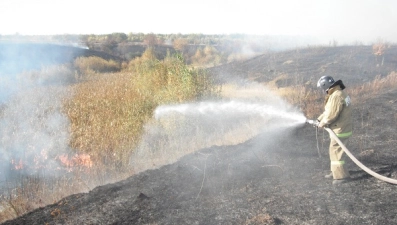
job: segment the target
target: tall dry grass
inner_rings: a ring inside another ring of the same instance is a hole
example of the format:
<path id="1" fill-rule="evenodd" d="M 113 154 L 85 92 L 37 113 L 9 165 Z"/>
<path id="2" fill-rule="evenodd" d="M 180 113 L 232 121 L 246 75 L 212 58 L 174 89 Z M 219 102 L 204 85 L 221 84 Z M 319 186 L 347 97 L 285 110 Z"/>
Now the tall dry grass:
<path id="1" fill-rule="evenodd" d="M 351 88 L 350 92 L 352 96 L 360 101 L 363 101 L 374 95 L 378 95 L 385 91 L 387 91 L 396 88 L 397 84 L 397 72 L 391 72 L 390 74 L 384 77 L 379 76 L 381 75 L 376 76 L 374 80 L 365 83 Z"/>
<path id="2" fill-rule="evenodd" d="M 155 108 L 161 104 L 176 103 L 201 99 L 215 94 L 215 88 L 204 71 L 190 68 L 185 64 L 181 56 L 167 56 L 162 62 L 156 58 L 152 49 L 148 49 L 142 56 L 130 62 L 128 66 L 128 70 L 117 73 L 97 74 L 96 77 L 86 82 L 80 83 L 73 86 L 74 97 L 67 101 L 64 109 L 71 121 L 71 147 L 91 155 L 95 161 L 107 164 L 111 162 L 121 166 L 128 166 L 129 156 L 140 139 L 143 126 L 150 119 Z"/>
<path id="3" fill-rule="evenodd" d="M 113 60 L 106 60 L 102 58 L 95 56 L 92 56 L 88 57 L 80 57 L 74 60 L 74 67 L 78 70 L 81 75 L 86 76 L 90 74 L 100 73 L 111 72 L 115 72 L 120 70 L 121 68 L 121 64 Z"/>

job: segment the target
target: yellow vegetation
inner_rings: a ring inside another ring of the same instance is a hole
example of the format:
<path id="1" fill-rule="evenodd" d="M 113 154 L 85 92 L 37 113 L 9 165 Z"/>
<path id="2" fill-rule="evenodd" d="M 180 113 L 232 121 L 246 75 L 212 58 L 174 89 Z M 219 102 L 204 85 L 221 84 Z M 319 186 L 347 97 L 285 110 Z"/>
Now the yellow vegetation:
<path id="1" fill-rule="evenodd" d="M 162 61 L 157 60 L 152 49 L 148 49 L 141 57 L 130 62 L 127 70 L 115 73 L 98 74 L 88 81 L 77 84 L 72 87 L 74 96 L 66 103 L 65 110 L 71 121 L 71 130 L 72 138 L 70 143 L 73 148 L 90 154 L 96 160 L 116 162 L 125 165 L 128 161 L 128 157 L 140 138 L 143 125 L 150 119 L 155 108 L 160 104 L 177 103 L 196 100 L 214 94 L 215 90 L 204 71 L 187 68 L 181 56 L 169 56 Z"/>

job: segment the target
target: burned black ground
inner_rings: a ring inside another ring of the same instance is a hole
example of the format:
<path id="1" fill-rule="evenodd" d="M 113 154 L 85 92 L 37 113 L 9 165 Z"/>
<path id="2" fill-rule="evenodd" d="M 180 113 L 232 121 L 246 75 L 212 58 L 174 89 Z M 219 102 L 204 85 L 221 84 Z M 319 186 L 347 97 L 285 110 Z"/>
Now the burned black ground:
<path id="1" fill-rule="evenodd" d="M 121 61 L 121 58 L 113 56 L 104 52 L 97 51 L 73 46 L 42 43 L 26 43 L 0 42 L 0 67 L 1 69 L 0 74 L 11 75 L 31 70 L 38 70 L 46 66 L 68 63 L 72 63 L 75 58 L 82 57 L 87 57 L 94 56 L 109 60 Z"/>
<path id="2" fill-rule="evenodd" d="M 320 130 L 316 139 L 316 130 L 308 125 L 280 131 L 265 130 L 258 136 L 241 144 L 232 146 L 214 146 L 183 157 L 178 162 L 155 169 L 142 172 L 125 180 L 96 188 L 89 192 L 69 196 L 54 204 L 33 211 L 14 220 L 3 223 L 7 224 L 397 224 L 397 205 L 396 192 L 397 186 L 378 180 L 367 174 L 350 161 L 348 167 L 352 175 L 350 182 L 336 186 L 332 185 L 332 181 L 323 178 L 329 171 L 329 162 L 327 153 L 328 135 Z M 397 179 L 396 135 L 395 130 L 397 119 L 396 109 L 397 89 L 382 90 L 364 102 L 356 102 L 354 112 L 354 135 L 348 145 L 349 150 L 361 161 L 370 168 L 382 175 Z M 373 79 L 376 75 L 371 73 L 366 77 L 354 78 L 353 81 Z M 266 60 L 257 62 L 259 67 L 266 64 Z M 314 68 L 308 77 L 317 76 Z M 316 58 L 314 53 L 310 60 L 315 62 Z M 318 155 L 317 142 L 322 156 Z M 341 70 L 341 74 L 349 73 Z M 351 81 L 347 80 L 347 87 Z"/>

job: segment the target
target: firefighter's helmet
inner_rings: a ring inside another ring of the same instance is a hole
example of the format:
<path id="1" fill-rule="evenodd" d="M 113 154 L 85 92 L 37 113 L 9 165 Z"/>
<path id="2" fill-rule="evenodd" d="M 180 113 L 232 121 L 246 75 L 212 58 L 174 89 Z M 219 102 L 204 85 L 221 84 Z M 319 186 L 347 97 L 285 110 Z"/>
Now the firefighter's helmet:
<path id="1" fill-rule="evenodd" d="M 327 92 L 330 87 L 335 83 L 335 80 L 330 76 L 322 76 L 318 81 L 317 83 L 317 87 L 322 89 L 325 92 Z"/>

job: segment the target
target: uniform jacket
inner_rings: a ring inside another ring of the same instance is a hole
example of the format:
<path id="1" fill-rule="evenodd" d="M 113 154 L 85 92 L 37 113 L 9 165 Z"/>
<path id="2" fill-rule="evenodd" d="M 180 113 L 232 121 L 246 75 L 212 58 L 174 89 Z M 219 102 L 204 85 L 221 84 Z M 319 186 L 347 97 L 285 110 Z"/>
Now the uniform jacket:
<path id="1" fill-rule="evenodd" d="M 323 113 L 317 119 L 323 124 L 333 130 L 337 136 L 342 138 L 346 138 L 352 135 L 352 109 L 350 97 L 343 91 L 340 85 L 335 85 L 337 86 L 332 87 L 328 90 L 328 94 L 326 98 L 325 109 Z M 341 86 L 342 85 L 344 87 L 342 82 Z"/>

